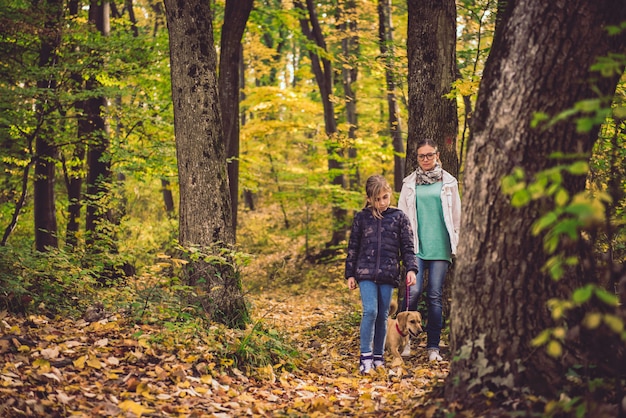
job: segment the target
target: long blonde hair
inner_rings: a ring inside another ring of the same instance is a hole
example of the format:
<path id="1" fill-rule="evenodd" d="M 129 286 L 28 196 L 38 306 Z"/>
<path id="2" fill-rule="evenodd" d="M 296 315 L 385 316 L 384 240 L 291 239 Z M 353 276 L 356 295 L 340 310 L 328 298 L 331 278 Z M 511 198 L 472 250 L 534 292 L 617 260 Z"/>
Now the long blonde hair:
<path id="1" fill-rule="evenodd" d="M 370 199 L 375 199 L 381 195 L 384 192 L 392 193 L 392 189 L 386 179 L 381 175 L 372 175 L 367 179 L 365 187 L 367 199 L 366 198 L 365 208 L 371 208 L 372 213 L 375 218 L 380 219 L 383 217 L 379 210 L 375 206 L 370 203 Z"/>

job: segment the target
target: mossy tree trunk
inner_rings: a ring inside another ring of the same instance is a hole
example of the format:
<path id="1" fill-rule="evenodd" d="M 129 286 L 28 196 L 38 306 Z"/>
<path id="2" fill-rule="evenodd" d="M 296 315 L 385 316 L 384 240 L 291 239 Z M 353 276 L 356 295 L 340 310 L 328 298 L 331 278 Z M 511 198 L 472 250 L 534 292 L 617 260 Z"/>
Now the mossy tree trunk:
<path id="1" fill-rule="evenodd" d="M 233 227 L 224 135 L 222 128 L 216 69 L 217 55 L 214 46 L 212 18 L 209 2 L 201 0 L 187 0 L 182 2 L 166 0 L 165 4 L 169 35 L 173 104 L 180 193 L 179 212 L 179 242 L 185 248 L 198 247 L 210 256 L 192 260 L 188 267 L 188 282 L 202 290 L 201 303 L 212 319 L 233 327 L 242 327 L 249 320 L 236 267 L 227 254 L 235 240 Z"/>
<path id="2" fill-rule="evenodd" d="M 550 157 L 554 152 L 589 156 L 597 138 L 598 126 L 588 132 L 579 132 L 573 119 L 535 130 L 530 125 L 537 111 L 553 116 L 573 107 L 579 100 L 613 96 L 621 71 L 605 78 L 589 69 L 597 58 L 611 52 L 623 53 L 626 46 L 624 35 L 609 37 L 606 25 L 618 25 L 626 19 L 626 9 L 619 0 L 565 1 L 520 0 L 501 3 L 496 33 L 480 88 L 472 125 L 472 136 L 464 178 L 462 229 L 452 293 L 451 345 L 453 359 L 446 385 L 446 401 L 461 403 L 482 398 L 471 394 L 486 391 L 511 394 L 521 391 L 557 396 L 566 383 L 566 372 L 577 359 L 575 351 L 566 356 L 550 357 L 544 348 L 533 347 L 532 341 L 541 331 L 556 325 L 546 303 L 553 298 L 569 298 L 571 290 L 594 278 L 586 269 L 590 254 L 582 238 L 563 249 L 580 262 L 567 270 L 558 282 L 543 269 L 549 256 L 543 250 L 543 236 L 531 234 L 532 225 L 551 203 L 545 201 L 532 201 L 522 208 L 514 208 L 501 190 L 501 180 L 517 167 L 523 168 L 528 177 L 563 162 Z M 585 189 L 584 175 L 563 183 L 570 196 Z M 585 344 L 596 343 L 588 339 Z"/>

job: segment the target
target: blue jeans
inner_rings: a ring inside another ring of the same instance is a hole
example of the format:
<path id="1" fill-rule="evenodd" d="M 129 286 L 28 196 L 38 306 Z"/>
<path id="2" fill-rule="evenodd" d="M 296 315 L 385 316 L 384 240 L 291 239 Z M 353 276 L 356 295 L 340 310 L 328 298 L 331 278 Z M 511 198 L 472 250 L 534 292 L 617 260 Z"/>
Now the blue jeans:
<path id="1" fill-rule="evenodd" d="M 383 355 L 386 336 L 387 320 L 393 290 L 393 286 L 388 284 L 377 284 L 372 281 L 365 280 L 359 282 L 359 286 L 362 305 L 362 317 L 360 327 L 360 349 L 361 353 L 372 353 L 375 355 Z"/>
<path id="2" fill-rule="evenodd" d="M 409 288 L 408 309 L 407 308 L 406 295 L 399 310 L 412 310 L 414 311 L 418 309 L 418 302 L 423 290 L 424 280 L 424 271 L 429 270 L 426 292 L 427 296 L 428 314 L 426 330 L 427 334 L 427 349 L 435 348 L 439 348 L 442 326 L 443 328 L 443 305 L 442 301 L 444 281 L 450 262 L 446 260 L 424 260 L 418 257 L 417 260 L 419 270 L 417 275 L 416 284 Z"/>

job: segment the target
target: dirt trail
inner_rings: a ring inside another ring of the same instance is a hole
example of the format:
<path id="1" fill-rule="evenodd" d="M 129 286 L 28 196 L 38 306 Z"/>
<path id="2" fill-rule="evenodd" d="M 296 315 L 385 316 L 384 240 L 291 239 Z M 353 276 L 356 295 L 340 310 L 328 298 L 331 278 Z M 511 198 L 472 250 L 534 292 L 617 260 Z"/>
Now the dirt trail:
<path id="1" fill-rule="evenodd" d="M 289 406 L 283 412 L 288 415 L 305 413 L 315 416 L 349 415 L 358 416 L 411 416 L 416 408 L 423 411 L 427 404 L 436 404 L 428 395 L 434 386 L 443 381 L 447 372 L 448 362 L 432 363 L 427 362 L 423 335 L 413 345 L 415 354 L 406 360 L 405 368 L 382 371 L 368 376 L 360 376 L 357 371 L 358 359 L 358 317 L 360 306 L 357 292 L 346 292 L 321 289 L 298 295 L 278 294 L 271 296 L 265 294 L 255 298 L 256 308 L 273 327 L 287 331 L 301 350 L 310 356 L 300 370 L 283 376 L 290 386 L 281 388 L 290 399 Z"/>
<path id="2" fill-rule="evenodd" d="M 52 319 L 42 316 L 16 317 L 0 313 L 0 417 L 215 417 L 219 418 L 242 417 L 426 416 L 437 408 L 439 400 L 433 399 L 432 390 L 446 376 L 448 363 L 428 364 L 423 346 L 407 361 L 404 369 L 388 370 L 366 376 L 357 373 L 359 306 L 358 293 L 336 288 L 318 288 L 311 291 L 268 290 L 248 296 L 255 320 L 288 338 L 303 356 L 294 370 L 285 364 L 268 365 L 244 374 L 236 368 L 223 350 L 229 350 L 220 341 L 246 341 L 240 333 L 216 328 L 208 333 L 182 341 L 176 332 L 169 332 L 159 323 L 138 324 L 120 315 L 113 315 L 96 322 L 67 318 Z"/>

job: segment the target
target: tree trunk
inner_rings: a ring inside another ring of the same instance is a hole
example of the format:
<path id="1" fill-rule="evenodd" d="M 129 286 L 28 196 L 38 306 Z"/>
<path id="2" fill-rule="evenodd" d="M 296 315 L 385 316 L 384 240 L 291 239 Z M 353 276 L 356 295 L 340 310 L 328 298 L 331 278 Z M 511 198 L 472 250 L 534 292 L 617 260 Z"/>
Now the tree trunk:
<path id="1" fill-rule="evenodd" d="M 68 218 L 66 230 L 65 244 L 69 247 L 75 247 L 78 243 L 78 234 L 80 227 L 80 221 L 82 206 L 82 187 L 84 179 L 82 173 L 84 164 L 86 147 L 86 139 L 89 132 L 89 122 L 86 117 L 86 100 L 79 100 L 74 105 L 78 119 L 77 124 L 77 135 L 78 141 L 74 149 L 72 159 L 69 164 L 64 165 L 65 178 L 68 197 Z M 76 91 L 85 90 L 85 85 L 82 74 L 77 71 L 70 74 L 75 85 Z M 69 2 L 69 12 L 71 16 L 75 18 L 79 12 L 79 1 L 73 0 Z"/>
<path id="2" fill-rule="evenodd" d="M 86 102 L 86 114 L 89 125 L 89 131 L 87 135 L 90 139 L 90 145 L 87 152 L 87 160 L 88 172 L 86 182 L 86 195 L 87 199 L 86 220 L 87 242 L 92 244 L 98 240 L 97 226 L 110 218 L 107 200 L 111 183 L 111 164 L 108 154 L 109 148 L 108 125 L 103 115 L 108 102 L 104 96 L 89 98 Z M 104 36 L 108 36 L 110 31 L 109 10 L 109 1 L 92 1 L 89 10 L 89 20 L 95 24 L 97 30 Z M 96 90 L 99 81 L 92 79 L 87 81 L 86 90 Z"/>
<path id="3" fill-rule="evenodd" d="M 170 181 L 165 178 L 161 178 L 161 188 L 164 205 L 166 213 L 168 217 L 173 219 L 175 215 L 175 210 L 173 196 L 171 188 Z"/>
<path id="4" fill-rule="evenodd" d="M 588 277 L 582 270 L 587 254 L 583 248 L 578 266 L 567 271 L 560 281 L 553 280 L 543 269 L 548 257 L 543 250 L 543 237 L 530 234 L 533 223 L 543 212 L 547 202 L 534 201 L 522 208 L 514 208 L 500 190 L 501 180 L 516 167 L 522 167 L 531 178 L 538 172 L 560 163 L 549 155 L 557 151 L 567 154 L 589 154 L 596 139 L 598 128 L 586 133 L 578 132 L 574 122 L 561 122 L 543 129 L 534 129 L 530 126 L 536 111 L 554 115 L 571 108 L 582 99 L 613 95 L 620 73 L 605 79 L 589 70 L 597 57 L 612 52 L 624 52 L 624 36 L 609 38 L 605 26 L 626 21 L 626 11 L 621 0 L 567 1 L 518 0 L 509 1 L 497 24 L 496 34 L 484 73 L 473 118 L 472 135 L 465 172 L 462 227 L 452 299 L 451 335 L 452 363 L 446 386 L 446 401 L 463 403 L 466 399 L 480 399 L 470 394 L 484 390 L 515 392 L 518 388 L 555 396 L 563 387 L 571 356 L 552 358 L 541 348 L 534 347 L 531 342 L 541 331 L 555 325 L 547 305 L 549 299 L 566 297 Z M 585 188 L 585 178 L 581 176 L 565 184 L 571 195 Z"/>
<path id="5" fill-rule="evenodd" d="M 47 247 L 58 248 L 55 196 L 54 190 L 55 178 L 55 164 L 58 159 L 58 152 L 54 142 L 54 130 L 48 117 L 53 110 L 54 105 L 46 99 L 41 99 L 37 104 L 37 111 L 41 128 L 35 140 L 36 155 L 35 162 L 34 197 L 34 208 L 35 246 L 38 251 L 46 251 Z M 63 8 L 63 2 L 59 0 L 50 1 L 46 5 L 47 18 L 45 24 L 46 30 L 42 31 L 41 44 L 39 60 L 39 67 L 53 67 L 57 60 L 56 50 L 61 42 L 61 23 Z M 56 78 L 50 74 L 46 79 L 38 81 L 37 86 L 42 91 L 56 89 Z"/>
<path id="6" fill-rule="evenodd" d="M 186 248 L 198 246 L 216 256 L 235 242 L 232 220 L 231 204 L 227 170 L 226 153 L 220 111 L 216 73 L 217 56 L 214 47 L 212 20 L 209 2 L 201 0 L 188 0 L 184 2 L 165 0 L 169 38 L 173 105 L 180 191 L 179 216 L 179 242 Z M 200 260 L 189 263 L 188 276 L 189 285 L 203 285 L 204 293 L 200 301 L 211 318 L 230 326 L 243 327 L 248 320 L 246 307 L 241 290 L 241 284 L 232 262 L 212 263 Z"/>
<path id="7" fill-rule="evenodd" d="M 222 27 L 218 82 L 222 120 L 226 145 L 226 156 L 228 163 L 228 173 L 231 202 L 233 228 L 235 232 L 237 228 L 239 161 L 239 152 L 240 148 L 239 137 L 240 130 L 239 121 L 239 104 L 240 80 L 239 73 L 242 47 L 241 40 L 254 0 L 226 0 L 224 20 Z"/>
<path id="8" fill-rule="evenodd" d="M 458 161 L 456 149 L 456 141 L 458 122 L 456 100 L 444 97 L 449 94 L 456 77 L 456 10 L 454 0 L 408 0 L 408 35 L 407 44 L 408 66 L 408 95 L 409 109 L 406 163 L 406 175 L 417 168 L 416 144 L 421 138 L 431 138 L 438 144 L 443 167 L 456 177 L 458 173 Z"/>
<path id="9" fill-rule="evenodd" d="M 391 0 L 379 0 L 378 5 L 379 29 L 379 39 L 380 51 L 385 63 L 386 92 L 388 109 L 388 123 L 394 151 L 394 190 L 398 193 L 401 189 L 403 180 L 405 176 L 405 159 L 403 155 L 405 152 L 400 115 L 400 110 L 396 94 L 395 65 L 395 54 L 393 40 L 393 29 L 391 15 Z"/>
<path id="10" fill-rule="evenodd" d="M 359 50 L 359 42 L 357 26 L 356 6 L 354 0 L 347 0 L 343 6 L 339 5 L 338 10 L 340 23 L 339 28 L 342 33 L 342 40 L 341 40 L 343 64 L 342 69 L 342 78 L 344 94 L 344 100 L 346 112 L 346 118 L 348 126 L 348 139 L 352 145 L 356 139 L 358 126 L 357 104 L 356 95 L 353 87 L 357 80 L 358 72 Z M 359 167 L 356 163 L 357 152 L 355 147 L 351 145 L 348 149 L 348 163 L 351 168 L 349 175 L 349 186 L 351 190 L 356 190 L 360 183 Z"/>
<path id="11" fill-rule="evenodd" d="M 343 150 L 337 139 L 337 124 L 334 113 L 334 105 L 331 98 L 333 94 L 333 73 L 331 61 L 327 58 L 322 57 L 316 53 L 314 48 L 309 48 L 309 55 L 312 67 L 321 95 L 324 113 L 325 132 L 328 138 L 327 152 L 329 156 L 328 161 L 328 167 L 333 177 L 331 183 L 343 189 L 347 188 L 346 179 L 343 173 L 343 165 L 340 160 L 343 156 Z M 308 18 L 301 18 L 300 23 L 304 35 L 321 50 L 327 52 L 326 43 L 318 20 L 314 2 L 310 0 L 306 0 L 306 7 L 300 0 L 296 0 L 293 5 L 307 12 Z M 347 231 L 347 210 L 335 204 L 331 208 L 334 223 L 331 240 L 326 244 L 330 252 L 334 252 L 336 246 L 346 239 Z"/>

